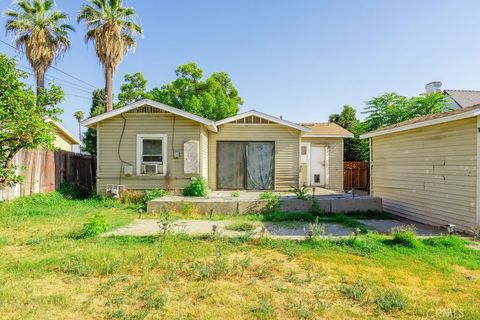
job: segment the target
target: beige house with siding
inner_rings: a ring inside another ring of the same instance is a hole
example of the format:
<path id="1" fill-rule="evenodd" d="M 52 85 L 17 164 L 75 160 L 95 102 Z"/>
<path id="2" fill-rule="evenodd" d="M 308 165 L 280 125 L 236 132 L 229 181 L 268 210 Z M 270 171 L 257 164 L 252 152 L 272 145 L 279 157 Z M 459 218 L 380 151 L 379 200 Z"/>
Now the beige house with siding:
<path id="1" fill-rule="evenodd" d="M 371 195 L 381 197 L 385 210 L 396 215 L 432 225 L 440 225 L 453 224 L 465 231 L 470 231 L 476 225 L 480 225 L 480 177 L 479 173 L 480 159 L 480 141 L 478 137 L 480 125 L 480 105 L 448 112 L 421 117 L 396 124 L 361 136 L 370 140 L 371 178 Z"/>
<path id="2" fill-rule="evenodd" d="M 298 124 L 253 110 L 216 122 L 195 115 L 182 110 L 149 100 L 143 100 L 86 120 L 83 125 L 97 130 L 97 191 L 104 194 L 111 185 L 122 185 L 130 189 L 151 189 L 155 188 L 180 189 L 189 184 L 192 177 L 204 177 L 208 182 L 209 187 L 214 190 L 271 190 L 286 191 L 292 186 L 308 185 L 328 188 L 338 191 L 343 191 L 343 139 L 354 135 L 335 124 Z"/>

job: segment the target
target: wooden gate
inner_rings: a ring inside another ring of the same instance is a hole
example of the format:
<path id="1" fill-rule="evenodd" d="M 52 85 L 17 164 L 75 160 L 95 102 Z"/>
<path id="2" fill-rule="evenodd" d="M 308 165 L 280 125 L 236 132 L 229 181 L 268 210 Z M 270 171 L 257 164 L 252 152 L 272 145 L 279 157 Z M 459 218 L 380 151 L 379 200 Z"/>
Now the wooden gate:
<path id="1" fill-rule="evenodd" d="M 369 183 L 370 179 L 369 164 L 368 162 L 364 162 L 346 161 L 344 164 L 344 190 L 348 190 L 353 188 L 361 190 L 369 191 Z"/>
<path id="2" fill-rule="evenodd" d="M 57 190 L 62 183 L 77 184 L 89 189 L 94 190 L 96 177 L 96 165 L 95 156 L 87 155 L 64 151 L 57 151 L 55 154 L 55 186 Z"/>

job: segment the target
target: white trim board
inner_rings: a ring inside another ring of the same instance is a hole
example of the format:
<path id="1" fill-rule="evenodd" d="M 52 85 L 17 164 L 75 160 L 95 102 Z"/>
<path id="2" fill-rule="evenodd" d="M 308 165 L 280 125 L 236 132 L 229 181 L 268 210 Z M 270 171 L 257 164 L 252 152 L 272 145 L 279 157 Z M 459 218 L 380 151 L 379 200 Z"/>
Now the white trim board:
<path id="1" fill-rule="evenodd" d="M 214 121 L 204 118 L 180 109 L 173 107 L 148 99 L 144 99 L 128 105 L 102 114 L 85 120 L 81 124 L 84 126 L 93 128 L 93 124 L 121 114 L 129 111 L 146 105 L 163 110 L 168 112 L 200 123 L 206 126 L 209 130 L 214 132 L 218 132 L 217 128 Z"/>
<path id="2" fill-rule="evenodd" d="M 384 135 L 414 129 L 425 127 L 438 124 L 474 117 L 480 114 L 480 110 L 476 109 L 469 110 L 471 111 L 456 114 L 435 119 L 420 122 L 402 126 L 396 127 L 389 129 L 379 131 L 375 131 L 361 135 L 360 138 L 364 139 Z"/>
<path id="3" fill-rule="evenodd" d="M 303 132 L 310 132 L 311 129 L 294 123 L 289 121 L 278 118 L 261 112 L 255 110 L 251 110 L 246 112 L 238 114 L 234 116 L 220 120 L 214 123 L 218 126 L 238 120 L 247 117 L 251 116 L 255 116 L 272 122 L 290 127 L 299 130 Z"/>

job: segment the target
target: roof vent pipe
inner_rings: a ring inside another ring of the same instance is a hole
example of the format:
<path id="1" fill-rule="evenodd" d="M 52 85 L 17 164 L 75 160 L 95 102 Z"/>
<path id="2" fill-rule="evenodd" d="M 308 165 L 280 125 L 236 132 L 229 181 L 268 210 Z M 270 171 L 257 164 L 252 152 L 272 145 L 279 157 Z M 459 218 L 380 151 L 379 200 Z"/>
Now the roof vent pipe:
<path id="1" fill-rule="evenodd" d="M 440 92 L 442 91 L 442 82 L 440 81 L 433 81 L 424 86 L 427 94 L 428 94 Z"/>

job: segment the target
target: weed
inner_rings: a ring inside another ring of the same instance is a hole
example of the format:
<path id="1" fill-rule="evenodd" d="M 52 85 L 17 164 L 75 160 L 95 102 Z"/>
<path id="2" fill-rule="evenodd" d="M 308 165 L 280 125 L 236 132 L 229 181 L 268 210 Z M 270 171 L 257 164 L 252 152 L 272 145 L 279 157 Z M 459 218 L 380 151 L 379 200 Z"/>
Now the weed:
<path id="1" fill-rule="evenodd" d="M 368 288 L 366 284 L 360 279 L 357 279 L 352 285 L 342 284 L 339 289 L 341 293 L 345 295 L 350 299 L 355 301 L 359 301 L 363 300 Z"/>
<path id="2" fill-rule="evenodd" d="M 152 200 L 156 198 L 158 198 L 166 196 L 169 194 L 166 190 L 162 189 L 153 189 L 149 190 L 145 190 L 143 201 L 145 203 L 147 203 Z"/>
<path id="3" fill-rule="evenodd" d="M 402 310 L 407 306 L 407 301 L 405 297 L 401 293 L 401 292 L 396 289 L 388 289 L 378 293 L 375 301 L 378 307 L 383 311 L 387 313 L 391 313 Z"/>
<path id="4" fill-rule="evenodd" d="M 272 304 L 270 300 L 266 299 L 260 299 L 260 300 L 255 306 L 251 308 L 251 313 L 252 313 L 259 319 L 270 319 L 275 318 L 275 311 Z"/>
<path id="5" fill-rule="evenodd" d="M 360 233 L 364 233 L 362 234 L 368 233 L 368 228 L 367 230 L 366 226 L 350 216 L 348 216 L 344 214 L 333 214 L 328 217 L 330 218 L 332 222 L 335 222 L 341 224 L 346 227 L 352 229 L 357 229 L 357 227 L 360 231 Z"/>
<path id="6" fill-rule="evenodd" d="M 193 177 L 191 182 L 188 186 L 184 188 L 183 193 L 184 196 L 201 197 L 206 197 L 208 194 L 208 187 L 207 182 L 204 177 L 198 177 L 200 178 Z"/>
<path id="7" fill-rule="evenodd" d="M 108 225 L 104 216 L 100 214 L 95 214 L 95 215 L 88 219 L 88 220 L 84 225 L 81 231 L 78 235 L 77 238 L 83 239 L 88 238 L 94 237 L 104 232 L 108 229 Z"/>
<path id="8" fill-rule="evenodd" d="M 270 191 L 266 191 L 259 194 L 259 199 L 262 200 L 266 200 L 267 202 L 267 204 L 265 212 L 271 212 L 275 210 L 278 206 L 280 202 L 280 196 Z"/>
<path id="9" fill-rule="evenodd" d="M 419 242 L 416 237 L 415 228 L 415 226 L 411 225 L 407 226 L 399 226 L 392 228 L 391 232 L 393 235 L 393 240 L 392 242 L 397 245 L 403 246 L 405 247 L 414 248 L 418 247 L 419 243 Z"/>
<path id="10" fill-rule="evenodd" d="M 113 311 L 112 311 L 110 315 L 111 315 L 111 318 L 116 319 L 127 320 L 128 318 L 127 314 L 126 313 L 123 309 L 118 309 Z"/>
<path id="11" fill-rule="evenodd" d="M 200 289 L 197 293 L 197 298 L 201 300 L 204 300 L 214 295 L 211 288 L 200 288 Z"/>
<path id="12" fill-rule="evenodd" d="M 60 270 L 65 273 L 68 273 L 80 276 L 88 276 L 92 274 L 93 273 L 93 269 L 84 261 L 84 259 L 76 255 L 68 255 L 61 260 Z"/>
<path id="13" fill-rule="evenodd" d="M 353 249 L 355 253 L 361 256 L 368 256 L 380 249 L 380 245 L 378 241 L 374 238 L 367 235 L 368 236 L 359 237 L 353 236 L 346 238 L 342 238 L 331 241 L 336 245 Z"/>
<path id="14" fill-rule="evenodd" d="M 143 204 L 144 202 L 145 192 L 136 190 L 131 190 L 127 189 L 127 190 L 122 191 L 119 196 L 119 201 L 124 204 Z"/>
<path id="15" fill-rule="evenodd" d="M 244 232 L 250 232 L 256 229 L 255 225 L 252 224 L 247 222 L 233 222 L 225 227 L 225 229 L 233 231 Z"/>
<path id="16" fill-rule="evenodd" d="M 306 186 L 299 187 L 291 186 L 289 192 L 291 192 L 295 194 L 297 199 L 303 200 L 307 200 L 307 198 L 308 192 L 312 189 Z"/>
<path id="17" fill-rule="evenodd" d="M 108 275 L 116 273 L 119 271 L 122 265 L 122 262 L 118 260 L 114 260 L 110 261 L 106 261 L 103 268 L 102 267 L 101 274 L 104 275 Z"/>
<path id="18" fill-rule="evenodd" d="M 184 202 L 182 206 L 182 214 L 186 216 L 194 216 L 198 215 L 198 209 L 196 206 L 189 202 Z"/>
<path id="19" fill-rule="evenodd" d="M 312 202 L 311 213 L 312 213 L 317 216 L 324 215 L 325 212 L 324 211 L 321 207 L 319 201 L 315 198 L 313 198 Z"/>
<path id="20" fill-rule="evenodd" d="M 0 248 L 10 245 L 11 241 L 12 240 L 8 237 L 2 236 L 0 236 Z"/>
<path id="21" fill-rule="evenodd" d="M 308 236 L 309 240 L 315 239 L 321 236 L 324 236 L 325 234 L 325 225 L 320 223 L 318 218 L 317 216 L 315 220 L 313 223 L 309 223 L 307 227 L 306 234 Z"/>
<path id="22" fill-rule="evenodd" d="M 267 260 L 264 260 L 257 272 L 258 277 L 262 279 L 269 277 L 272 275 L 272 265 L 271 261 Z"/>
<path id="23" fill-rule="evenodd" d="M 240 196 L 240 192 L 236 191 L 234 191 L 230 193 L 230 196 L 233 197 L 239 197 Z"/>

